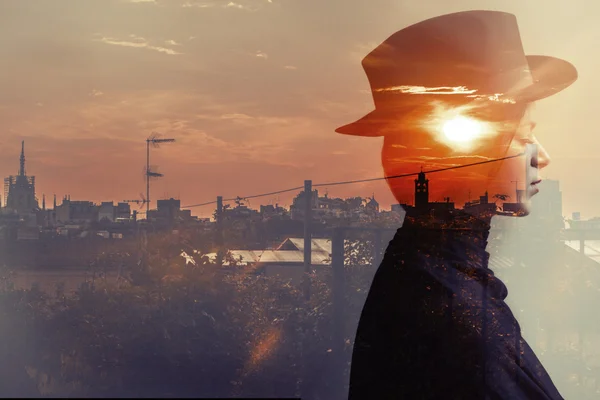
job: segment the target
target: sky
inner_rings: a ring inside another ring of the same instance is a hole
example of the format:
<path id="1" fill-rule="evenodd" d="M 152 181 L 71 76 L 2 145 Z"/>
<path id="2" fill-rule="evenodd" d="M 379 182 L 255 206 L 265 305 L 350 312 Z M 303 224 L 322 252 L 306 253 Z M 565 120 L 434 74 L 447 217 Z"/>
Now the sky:
<path id="1" fill-rule="evenodd" d="M 152 199 L 179 197 L 183 206 L 213 201 L 220 195 L 230 199 L 297 187 L 309 178 L 313 184 L 381 177 L 381 138 L 352 137 L 335 133 L 335 128 L 356 120 L 373 109 L 373 102 L 361 59 L 393 33 L 409 25 L 437 15 L 472 9 L 500 10 L 516 14 L 526 54 L 552 55 L 572 62 L 579 71 L 579 80 L 562 92 L 536 104 L 536 134 L 553 160 L 541 177 L 560 180 L 565 217 L 578 210 L 583 218 L 600 216 L 597 195 L 600 185 L 597 175 L 600 117 L 592 94 L 600 90 L 600 57 L 596 54 L 600 28 L 595 27 L 600 4 L 581 0 L 561 2 L 502 0 L 367 0 L 154 0 L 4 0 L 0 2 L 0 175 L 17 174 L 21 140 L 25 140 L 28 174 L 35 175 L 38 198 L 70 195 L 72 200 L 119 201 L 138 198 L 144 192 L 145 139 L 154 131 L 177 141 L 152 150 L 151 161 L 165 177 L 152 182 Z M 375 196 L 384 209 L 396 202 L 384 181 L 327 187 L 329 197 Z M 289 206 L 297 191 L 250 200 L 249 205 L 274 204 Z M 193 208 L 194 215 L 211 216 L 215 205 Z"/>

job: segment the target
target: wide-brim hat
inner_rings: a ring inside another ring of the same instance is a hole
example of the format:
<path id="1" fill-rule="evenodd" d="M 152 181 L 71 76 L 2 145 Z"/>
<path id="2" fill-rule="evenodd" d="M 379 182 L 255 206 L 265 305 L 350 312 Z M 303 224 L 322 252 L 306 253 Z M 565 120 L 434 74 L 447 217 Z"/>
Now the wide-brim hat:
<path id="1" fill-rule="evenodd" d="M 515 15 L 503 12 L 475 10 L 443 15 L 420 22 L 396 32 L 365 57 L 361 63 L 369 80 L 376 109 L 353 123 L 337 128 L 336 132 L 344 134 L 375 137 L 385 135 L 385 126 L 400 121 L 414 109 L 434 101 L 443 102 L 453 105 L 468 104 L 473 102 L 526 103 L 540 100 L 563 90 L 575 82 L 578 76 L 576 68 L 569 62 L 554 57 L 538 55 L 525 55 Z"/>

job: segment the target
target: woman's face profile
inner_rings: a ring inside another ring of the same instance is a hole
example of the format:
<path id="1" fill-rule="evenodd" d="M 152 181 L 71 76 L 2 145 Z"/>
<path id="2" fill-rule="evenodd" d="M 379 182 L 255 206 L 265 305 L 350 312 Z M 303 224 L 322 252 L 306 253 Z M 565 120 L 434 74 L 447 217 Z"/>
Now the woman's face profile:
<path id="1" fill-rule="evenodd" d="M 534 135 L 535 121 L 533 117 L 533 104 L 525 104 L 489 119 L 479 117 L 459 108 L 448 110 L 434 107 L 434 112 L 419 119 L 419 123 L 401 124 L 385 133 L 382 154 L 382 166 L 387 177 L 424 171 L 429 182 L 429 202 L 453 202 L 456 208 L 463 208 L 465 203 L 479 198 L 487 192 L 490 202 L 505 203 L 526 203 L 537 191 L 536 185 L 539 181 L 539 170 L 549 164 L 549 157 Z M 415 177 L 387 179 L 388 184 L 397 201 L 404 204 L 414 204 Z M 442 171 L 427 173 L 436 170 Z M 524 207 L 525 214 L 528 209 Z"/>
<path id="2" fill-rule="evenodd" d="M 517 185 L 522 191 L 523 189 L 521 202 L 525 204 L 525 211 L 529 212 L 529 201 L 539 190 L 537 185 L 541 180 L 539 171 L 550 163 L 550 157 L 535 135 L 536 123 L 534 113 L 534 104 L 530 104 L 527 108 L 516 130 L 508 151 L 509 155 L 519 154 L 524 153 L 524 175 L 519 173 L 519 165 L 514 164 L 520 159 L 516 158 L 504 161 L 500 166 L 498 173 L 494 176 L 491 182 L 496 188 L 502 186 L 502 182 L 506 182 L 508 178 L 513 177 L 510 181 Z"/>

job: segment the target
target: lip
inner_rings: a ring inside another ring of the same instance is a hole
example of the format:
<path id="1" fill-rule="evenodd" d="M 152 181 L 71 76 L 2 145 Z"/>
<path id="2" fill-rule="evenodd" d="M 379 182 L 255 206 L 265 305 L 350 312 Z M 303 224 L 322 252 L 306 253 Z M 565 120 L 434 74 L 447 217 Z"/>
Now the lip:
<path id="1" fill-rule="evenodd" d="M 532 187 L 533 186 L 538 184 L 543 180 L 539 179 L 538 180 L 531 182 Z"/>

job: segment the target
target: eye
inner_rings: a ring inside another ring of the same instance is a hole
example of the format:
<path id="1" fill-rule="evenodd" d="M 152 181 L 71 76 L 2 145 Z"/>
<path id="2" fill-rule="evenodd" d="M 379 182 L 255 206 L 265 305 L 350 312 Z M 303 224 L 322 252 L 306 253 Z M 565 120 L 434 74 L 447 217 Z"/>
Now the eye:
<path id="1" fill-rule="evenodd" d="M 514 141 L 521 145 L 531 144 L 535 144 L 536 142 L 535 137 L 530 133 L 527 135 L 518 135 L 514 137 Z"/>

